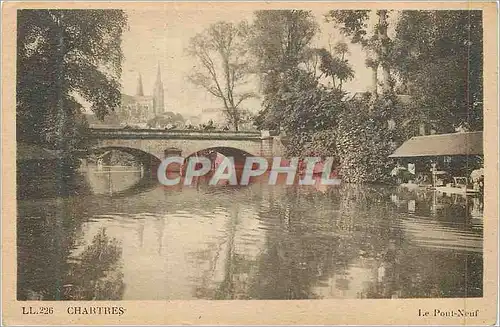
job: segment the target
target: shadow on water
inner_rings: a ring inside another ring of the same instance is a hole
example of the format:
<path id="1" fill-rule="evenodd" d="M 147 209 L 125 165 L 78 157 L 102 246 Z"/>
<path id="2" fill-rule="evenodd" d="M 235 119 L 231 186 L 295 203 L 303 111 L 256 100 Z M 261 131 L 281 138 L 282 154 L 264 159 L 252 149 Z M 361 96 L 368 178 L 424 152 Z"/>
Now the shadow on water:
<path id="1" fill-rule="evenodd" d="M 18 300 L 117 300 L 122 298 L 124 287 L 121 270 L 121 247 L 117 239 L 108 237 L 104 228 L 96 232 L 90 244 L 82 252 L 80 241 L 85 233 L 83 229 L 88 221 L 88 215 L 94 195 L 100 191 L 99 183 L 95 184 L 95 179 L 89 178 L 89 172 L 74 171 L 60 176 L 51 175 L 26 177 L 25 174 L 18 174 L 18 207 L 17 228 L 18 280 Z M 157 182 L 151 178 L 132 178 L 132 188 L 127 184 L 124 189 L 113 194 L 113 196 L 124 197 L 144 192 L 156 186 Z"/>
<path id="2" fill-rule="evenodd" d="M 92 194 L 92 187 L 85 181 L 85 175 L 78 172 L 70 172 L 72 173 L 49 176 L 25 176 L 26 174 L 18 174 L 17 179 L 17 198 L 24 200 L 45 198 L 66 197 Z"/>
<path id="3" fill-rule="evenodd" d="M 83 233 L 82 225 L 86 223 L 82 220 L 86 211 L 85 206 L 74 198 L 67 198 L 60 201 L 50 202 L 31 201 L 20 206 L 20 211 L 17 223 L 18 264 L 17 295 L 18 300 L 117 300 L 122 298 L 124 287 L 121 269 L 122 257 L 121 248 L 119 243 L 116 239 L 108 237 L 104 228 L 99 230 L 95 235 L 89 245 L 82 248 L 79 243 Z"/>
<path id="4" fill-rule="evenodd" d="M 136 195 L 150 191 L 157 187 L 158 187 L 158 181 L 154 179 L 147 177 L 148 178 L 143 178 L 141 179 L 135 184 L 131 187 L 124 190 L 118 191 L 113 192 L 111 195 L 113 197 L 128 197 Z"/>

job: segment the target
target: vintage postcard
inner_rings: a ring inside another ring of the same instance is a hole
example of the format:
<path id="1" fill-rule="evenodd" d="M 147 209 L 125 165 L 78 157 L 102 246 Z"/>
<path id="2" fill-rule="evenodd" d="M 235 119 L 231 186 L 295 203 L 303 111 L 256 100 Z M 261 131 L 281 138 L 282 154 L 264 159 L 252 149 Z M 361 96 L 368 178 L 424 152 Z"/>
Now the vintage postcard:
<path id="1" fill-rule="evenodd" d="M 498 320 L 498 10 L 495 2 L 143 2 L 21 2 L 4 2 L 2 19 L 2 323 L 8 325 L 493 325 Z"/>

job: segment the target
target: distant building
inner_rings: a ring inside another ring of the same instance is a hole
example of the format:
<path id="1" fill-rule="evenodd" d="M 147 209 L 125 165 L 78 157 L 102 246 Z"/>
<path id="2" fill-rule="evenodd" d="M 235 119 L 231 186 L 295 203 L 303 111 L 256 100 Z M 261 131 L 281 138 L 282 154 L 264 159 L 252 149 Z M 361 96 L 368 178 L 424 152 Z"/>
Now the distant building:
<path id="1" fill-rule="evenodd" d="M 160 68 L 158 65 L 157 75 L 153 90 L 153 95 L 145 95 L 144 92 L 141 74 L 138 77 L 136 90 L 136 94 L 133 96 L 122 94 L 121 105 L 116 111 L 122 125 L 144 125 L 150 120 L 164 113 L 164 93 L 163 84 L 161 78 Z"/>
<path id="2" fill-rule="evenodd" d="M 156 81 L 155 81 L 153 93 L 153 107 L 156 115 L 158 115 L 164 113 L 164 90 L 162 81 L 161 76 L 160 68 L 158 64 Z"/>

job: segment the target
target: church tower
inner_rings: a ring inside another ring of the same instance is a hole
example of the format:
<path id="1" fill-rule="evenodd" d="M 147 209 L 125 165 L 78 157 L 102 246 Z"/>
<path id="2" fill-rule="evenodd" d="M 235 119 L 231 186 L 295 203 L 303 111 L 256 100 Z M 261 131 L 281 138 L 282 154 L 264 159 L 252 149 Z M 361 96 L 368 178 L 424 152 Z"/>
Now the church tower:
<path id="1" fill-rule="evenodd" d="M 154 111 L 156 115 L 161 114 L 164 112 L 164 93 L 163 84 L 161 80 L 161 77 L 160 66 L 158 63 L 157 75 L 156 80 L 154 85 L 153 98 Z"/>
<path id="2" fill-rule="evenodd" d="M 141 74 L 139 73 L 137 82 L 136 95 L 137 96 L 144 96 L 142 80 Z"/>

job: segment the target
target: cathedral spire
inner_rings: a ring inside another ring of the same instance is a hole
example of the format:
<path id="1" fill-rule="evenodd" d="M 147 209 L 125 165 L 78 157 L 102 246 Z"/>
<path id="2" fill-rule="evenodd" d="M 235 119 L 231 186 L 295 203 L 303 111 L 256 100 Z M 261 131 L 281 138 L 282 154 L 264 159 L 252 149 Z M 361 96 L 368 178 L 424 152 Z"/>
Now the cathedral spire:
<path id="1" fill-rule="evenodd" d="M 162 84 L 161 78 L 161 74 L 160 65 L 158 62 L 157 71 L 156 83 L 154 84 Z"/>
<path id="2" fill-rule="evenodd" d="M 137 82 L 136 95 L 137 96 L 144 96 L 142 80 L 141 74 L 139 73 Z"/>
<path id="3" fill-rule="evenodd" d="M 157 75 L 156 80 L 155 82 L 153 94 L 154 100 L 154 106 L 155 112 L 156 114 L 160 114 L 164 112 L 164 93 L 163 84 L 161 80 L 161 72 L 160 65 L 158 62 Z"/>

